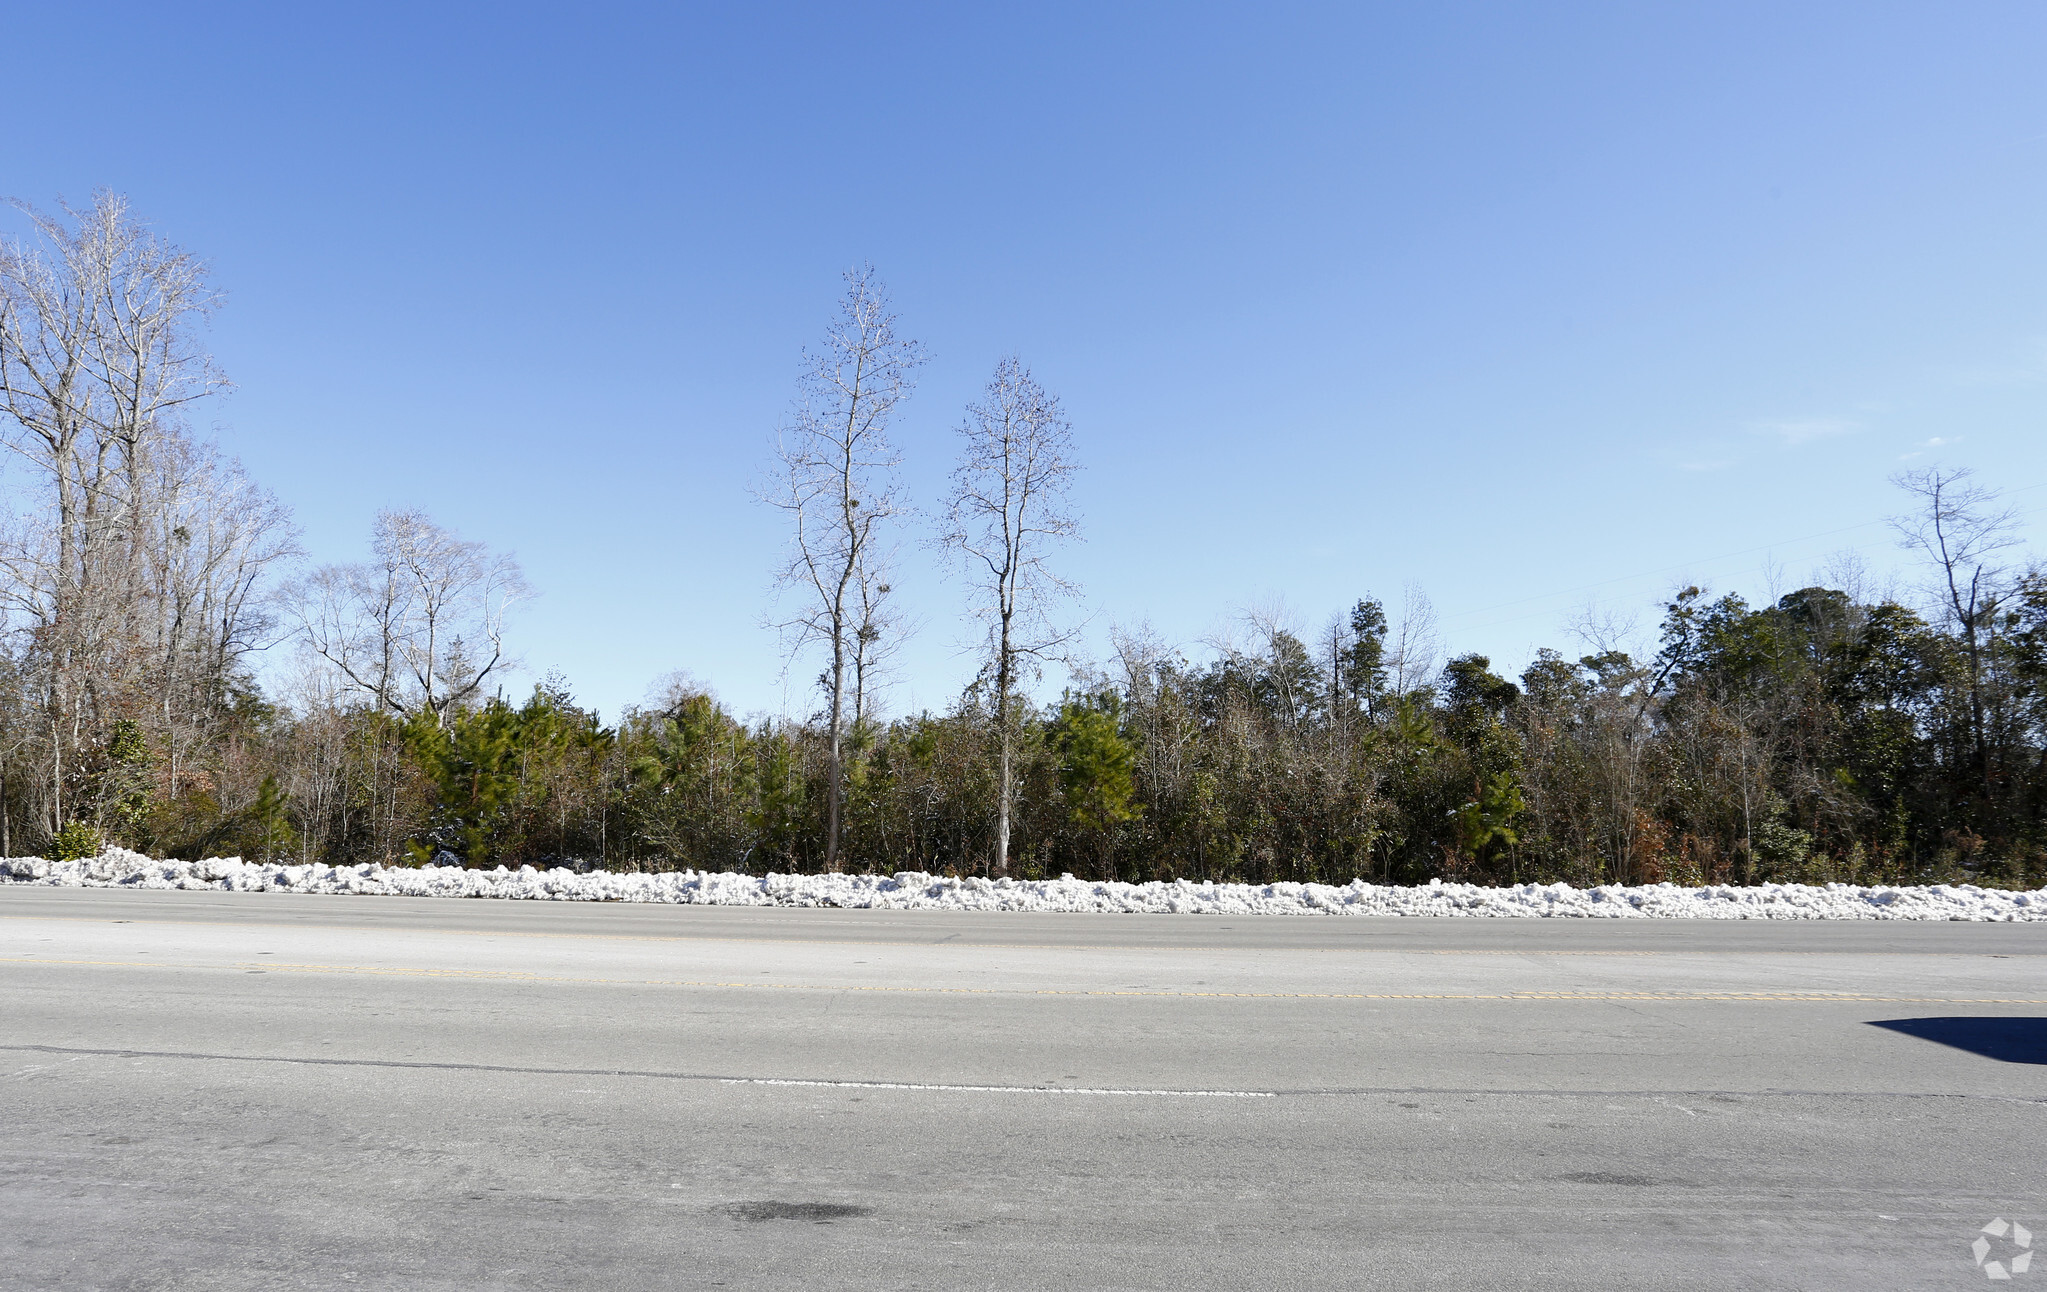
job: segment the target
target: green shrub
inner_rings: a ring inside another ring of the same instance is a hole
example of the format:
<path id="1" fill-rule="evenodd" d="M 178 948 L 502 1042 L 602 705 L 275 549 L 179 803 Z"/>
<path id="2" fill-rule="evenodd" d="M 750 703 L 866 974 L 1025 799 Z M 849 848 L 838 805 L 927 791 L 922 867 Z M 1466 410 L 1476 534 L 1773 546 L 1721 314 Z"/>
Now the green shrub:
<path id="1" fill-rule="evenodd" d="M 63 826 L 54 837 L 52 850 L 55 861 L 69 861 L 87 859 L 98 856 L 104 848 L 103 836 L 97 828 L 86 822 L 74 821 Z"/>

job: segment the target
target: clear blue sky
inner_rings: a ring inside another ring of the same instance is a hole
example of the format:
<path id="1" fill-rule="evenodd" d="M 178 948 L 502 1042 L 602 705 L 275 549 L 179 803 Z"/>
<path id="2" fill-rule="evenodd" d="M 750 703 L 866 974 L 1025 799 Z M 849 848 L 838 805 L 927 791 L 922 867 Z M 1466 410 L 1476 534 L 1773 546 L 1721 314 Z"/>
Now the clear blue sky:
<path id="1" fill-rule="evenodd" d="M 686 6 L 9 5 L 0 191 L 44 204 L 108 185 L 212 265 L 231 298 L 212 339 L 238 391 L 210 413 L 222 441 L 297 512 L 316 560 L 357 559 L 378 506 L 419 505 L 464 534 L 516 552 L 541 594 L 517 622 L 532 673 L 555 667 L 610 714 L 668 669 L 689 669 L 743 713 L 785 708 L 773 636 L 758 627 L 783 530 L 747 493 L 849 263 L 873 260 L 933 359 L 899 429 L 913 495 L 936 502 L 962 404 L 1012 350 L 1065 400 L 1087 468 L 1077 490 L 1088 538 L 1066 558 L 1096 626 L 1144 620 L 1190 648 L 1250 605 L 1282 597 L 1311 628 L 1361 595 L 1419 583 L 1436 602 L 1445 644 L 1515 672 L 1590 599 L 1645 614 L 1681 578 L 1760 596 L 1850 548 L 1883 574 L 1901 561 L 1878 519 L 1899 505 L 1885 477 L 1908 462 L 1968 465 L 2011 489 L 2047 480 L 2047 6 L 1848 4 L 1336 5 Z M 893 707 L 943 706 L 970 670 L 962 595 L 934 557 L 915 551 L 899 585 L 923 622 Z"/>

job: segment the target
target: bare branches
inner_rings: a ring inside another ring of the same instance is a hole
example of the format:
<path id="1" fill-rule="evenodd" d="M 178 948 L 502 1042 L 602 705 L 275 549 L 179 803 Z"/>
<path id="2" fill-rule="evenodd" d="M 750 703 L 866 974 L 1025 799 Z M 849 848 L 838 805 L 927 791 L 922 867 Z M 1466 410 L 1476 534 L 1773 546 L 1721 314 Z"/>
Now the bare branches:
<path id="1" fill-rule="evenodd" d="M 1071 640 L 1074 632 L 1053 624 L 1051 608 L 1078 595 L 1075 586 L 1052 572 L 1045 561 L 1050 547 L 1079 533 L 1066 491 L 1076 470 L 1070 428 L 1057 402 L 1014 357 L 1000 361 L 981 402 L 970 405 L 960 430 L 962 458 L 953 473 L 942 541 L 958 553 L 983 594 L 972 609 L 988 626 L 999 672 L 1010 673 L 1020 655 L 1042 659 Z"/>
<path id="2" fill-rule="evenodd" d="M 280 564 L 299 555 L 298 531 L 285 507 L 246 476 L 238 462 L 221 457 L 215 447 L 167 438 L 156 451 L 138 512 L 136 548 L 144 603 L 155 610 L 146 619 L 154 634 L 157 702 L 175 781 L 182 715 L 201 733 L 227 702 L 230 688 L 244 681 L 244 658 L 270 644 L 274 620 L 268 577 Z"/>
<path id="3" fill-rule="evenodd" d="M 821 644 L 830 652 L 823 678 L 829 728 L 827 869 L 838 869 L 842 786 L 842 746 L 848 709 L 863 717 L 871 668 L 889 648 L 896 621 L 889 611 L 891 548 L 886 525 L 903 511 L 896 473 L 901 458 L 888 437 L 889 422 L 913 388 L 915 370 L 925 361 L 921 345 L 896 333 L 896 317 L 871 265 L 846 273 L 846 292 L 821 349 L 807 355 L 796 408 L 777 441 L 779 473 L 763 498 L 789 516 L 793 530 L 790 554 L 777 576 L 778 587 L 795 595 L 794 613 L 779 623 L 790 654 Z"/>
<path id="4" fill-rule="evenodd" d="M 1418 583 L 1410 582 L 1404 586 L 1402 612 L 1393 646 L 1387 664 L 1391 687 L 1396 696 L 1406 696 L 1420 689 L 1435 675 L 1438 657 L 1441 653 L 1436 614 L 1432 602 Z"/>
<path id="5" fill-rule="evenodd" d="M 67 523 L 81 511 L 100 515 L 120 502 L 110 488 L 121 473 L 143 468 L 152 439 L 172 429 L 183 407 L 228 385 L 198 340 L 197 327 L 222 298 L 206 281 L 204 263 L 141 226 L 119 194 L 101 191 L 88 209 L 63 206 L 61 218 L 14 201 L 36 230 L 34 242 L 0 245 L 0 408 L 10 425 L 4 442 L 57 480 Z"/>
<path id="6" fill-rule="evenodd" d="M 284 600 L 302 644 L 333 667 L 345 684 L 378 707 L 406 717 L 424 713 L 444 727 L 449 709 L 475 701 L 490 678 L 512 665 L 504 644 L 505 612 L 530 593 L 515 560 L 478 542 L 460 539 L 417 510 L 379 512 L 373 533 L 372 562 L 322 567 L 290 587 Z"/>
<path id="7" fill-rule="evenodd" d="M 1055 625 L 1050 607 L 1075 595 L 1075 587 L 1052 572 L 1046 563 L 1048 549 L 1078 533 L 1067 495 L 1074 471 L 1071 431 L 1059 404 L 1013 356 L 1000 361 L 980 403 L 970 404 L 960 429 L 962 457 L 952 476 L 943 541 L 957 553 L 980 592 L 973 609 L 988 628 L 1000 747 L 997 829 L 991 871 L 998 876 L 1006 871 L 1013 797 L 1011 699 L 1020 661 L 1039 661 L 1071 640 L 1075 630 Z"/>
<path id="8" fill-rule="evenodd" d="M 264 572 L 294 549 L 289 520 L 273 500 L 184 430 L 187 406 L 227 386 L 200 341 L 199 326 L 220 300 L 199 260 L 145 229 L 118 194 L 101 191 L 90 206 L 48 213 L 15 201 L 32 226 L 29 239 L 0 245 L 0 442 L 27 467 L 0 553 L 0 597 L 21 616 L 51 745 L 52 829 L 61 824 L 65 753 L 114 719 L 156 712 L 176 786 L 181 725 L 209 722 L 262 629 L 260 581 Z"/>
<path id="9" fill-rule="evenodd" d="M 806 353 L 796 406 L 776 445 L 780 472 L 761 497 L 790 516 L 794 529 L 789 557 L 777 575 L 778 586 L 801 593 L 795 613 L 778 625 L 792 634 L 791 649 L 841 638 L 853 617 L 848 613 L 863 572 L 873 598 L 880 599 L 887 554 L 878 535 L 903 510 L 895 474 L 901 457 L 888 437 L 889 423 L 898 405 L 909 396 L 924 353 L 918 343 L 898 336 L 885 290 L 868 265 L 845 274 L 847 292 L 819 350 Z"/>
<path id="10" fill-rule="evenodd" d="M 1897 474 L 1892 482 L 1920 500 L 1920 510 L 1890 519 L 1903 547 L 1918 552 L 1934 566 L 1944 614 L 1959 629 L 1968 671 L 1968 694 L 1972 753 L 1984 794 L 1992 793 L 1983 681 L 1985 651 L 1994 632 L 1995 615 L 2004 592 L 2004 570 L 1994 562 L 1997 554 L 2017 545 L 2018 512 L 1997 505 L 1998 492 L 1973 483 L 1967 468 L 1945 472 L 1937 467 Z"/>
<path id="11" fill-rule="evenodd" d="M 1935 567 L 1946 612 L 1966 629 L 1984 613 L 1986 600 L 1992 600 L 2002 571 L 1993 561 L 1997 554 L 2016 545 L 2017 511 L 1997 505 L 1998 492 L 1972 482 L 1972 473 L 1966 468 L 1951 471 L 1930 468 L 1894 475 L 1893 483 L 1919 500 L 1919 510 L 1889 519 L 1903 547 L 1919 554 Z"/>

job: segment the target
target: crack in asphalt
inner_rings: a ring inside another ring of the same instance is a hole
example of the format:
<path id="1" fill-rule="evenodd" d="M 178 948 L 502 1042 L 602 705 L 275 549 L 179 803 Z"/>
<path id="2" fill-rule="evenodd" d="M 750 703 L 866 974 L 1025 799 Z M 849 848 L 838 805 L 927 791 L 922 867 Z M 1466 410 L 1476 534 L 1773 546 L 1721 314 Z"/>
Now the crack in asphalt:
<path id="1" fill-rule="evenodd" d="M 842 1079 L 773 1078 L 730 1074 L 630 1068 L 575 1068 L 434 1061 L 233 1054 L 205 1052 L 0 1043 L 0 1051 L 83 1057 L 139 1058 L 357 1068 L 504 1073 L 522 1075 L 632 1078 L 774 1087 L 869 1089 L 920 1092 L 1117 1095 L 1256 1098 L 1401 1095 L 1483 1097 L 1634 1098 L 1662 1101 L 1675 1097 L 1882 1099 L 1983 1101 L 2031 1106 L 2047 1105 L 2047 1095 L 2034 1097 L 1942 1092 L 1851 1091 L 1798 1089 L 1724 1090 L 1513 1088 L 1449 1088 L 1406 1086 L 1324 1086 L 1255 1090 L 952 1084 Z"/>

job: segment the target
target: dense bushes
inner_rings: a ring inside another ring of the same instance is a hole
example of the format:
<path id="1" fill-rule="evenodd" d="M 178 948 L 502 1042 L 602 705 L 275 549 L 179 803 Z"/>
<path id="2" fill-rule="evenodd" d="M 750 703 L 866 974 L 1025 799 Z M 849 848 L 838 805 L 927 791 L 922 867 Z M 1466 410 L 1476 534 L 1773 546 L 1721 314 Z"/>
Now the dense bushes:
<path id="1" fill-rule="evenodd" d="M 1511 682 L 1478 656 L 1456 657 L 1427 684 L 1396 691 L 1386 669 L 1354 668 L 1382 652 L 1383 618 L 1370 603 L 1316 652 L 1287 632 L 1203 664 L 1125 643 L 1115 673 L 1043 710 L 1015 698 L 1018 786 L 1012 874 L 1138 879 L 1608 881 L 1745 882 L 1957 878 L 2025 885 L 2042 880 L 2043 716 L 2047 716 L 2047 587 L 2027 579 L 1983 637 L 1973 696 L 1957 641 L 1903 606 L 1809 587 L 1762 608 L 1687 592 L 1669 605 L 1658 657 L 1542 655 Z M 682 687 L 606 727 L 552 678 L 517 705 L 501 699 L 403 720 L 365 707 L 315 706 L 294 716 L 245 694 L 218 740 L 170 779 L 168 762 L 136 723 L 116 723 L 73 781 L 78 813 L 54 847 L 76 851 L 86 834 L 173 855 L 221 851 L 312 859 L 803 871 L 822 865 L 825 741 L 819 724 L 737 721 L 702 690 Z M 853 869 L 983 872 L 994 825 L 995 708 L 976 686 L 947 711 L 855 726 L 847 740 L 846 854 Z M 32 781 L 9 780 L 14 821 L 34 816 Z"/>

